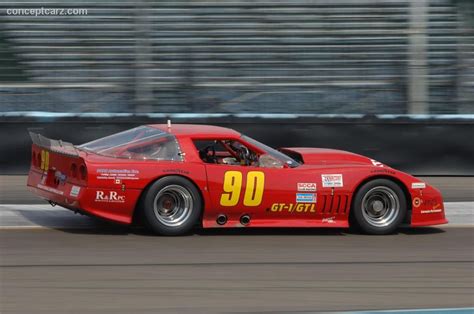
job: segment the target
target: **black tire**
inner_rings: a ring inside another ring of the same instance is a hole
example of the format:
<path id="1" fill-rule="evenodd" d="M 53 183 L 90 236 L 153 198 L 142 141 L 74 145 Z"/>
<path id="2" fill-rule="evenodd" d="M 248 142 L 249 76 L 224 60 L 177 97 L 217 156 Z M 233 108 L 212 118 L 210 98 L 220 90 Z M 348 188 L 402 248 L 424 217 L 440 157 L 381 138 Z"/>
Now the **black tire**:
<path id="1" fill-rule="evenodd" d="M 356 223 L 358 228 L 368 234 L 380 235 L 393 233 L 403 221 L 407 211 L 407 203 L 405 195 L 399 185 L 392 181 L 385 179 L 375 179 L 364 184 L 357 192 L 352 203 L 351 214 L 352 217 L 351 222 Z"/>
<path id="2" fill-rule="evenodd" d="M 157 234 L 169 236 L 183 235 L 189 233 L 198 222 L 201 216 L 202 208 L 202 200 L 199 192 L 192 182 L 186 179 L 178 176 L 167 176 L 156 181 L 146 191 L 141 204 L 141 208 L 145 224 L 150 230 Z M 184 208 L 187 208 L 187 213 Z"/>

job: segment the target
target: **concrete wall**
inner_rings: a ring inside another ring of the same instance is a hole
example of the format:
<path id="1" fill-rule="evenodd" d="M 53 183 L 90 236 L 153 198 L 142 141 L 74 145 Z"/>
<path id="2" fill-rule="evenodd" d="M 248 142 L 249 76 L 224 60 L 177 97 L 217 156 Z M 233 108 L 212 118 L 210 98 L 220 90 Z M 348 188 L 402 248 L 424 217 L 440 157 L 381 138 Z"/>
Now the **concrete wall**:
<path id="1" fill-rule="evenodd" d="M 342 149 L 365 155 L 399 169 L 417 175 L 474 175 L 474 142 L 472 138 L 474 131 L 474 119 L 450 118 L 424 116 L 416 119 L 400 116 L 359 116 L 333 117 L 315 116 L 299 117 L 288 115 L 275 116 L 269 118 L 263 116 L 207 115 L 202 117 L 183 114 L 167 116 L 163 115 L 134 115 L 124 114 L 106 118 L 98 116 L 26 117 L 0 117 L 0 162 L 1 166 L 0 174 L 23 174 L 27 172 L 29 165 L 31 141 L 27 131 L 31 130 L 52 138 L 59 139 L 78 144 L 142 124 L 163 123 L 170 118 L 173 123 L 201 123 L 227 126 L 242 132 L 273 147 L 292 146 L 306 146 Z"/>

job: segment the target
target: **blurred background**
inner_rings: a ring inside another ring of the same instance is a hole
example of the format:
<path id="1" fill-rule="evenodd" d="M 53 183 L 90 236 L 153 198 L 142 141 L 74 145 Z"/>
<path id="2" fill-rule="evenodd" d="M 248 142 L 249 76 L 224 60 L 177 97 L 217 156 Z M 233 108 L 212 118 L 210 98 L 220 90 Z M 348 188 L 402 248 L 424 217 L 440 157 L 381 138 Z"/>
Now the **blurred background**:
<path id="1" fill-rule="evenodd" d="M 0 6 L 0 116 L 2 123 L 2 173 L 22 173 L 27 172 L 29 141 L 26 129 L 33 129 L 50 136 L 79 143 L 142 123 L 164 123 L 169 117 L 175 122 L 220 124 L 234 127 L 274 146 L 318 146 L 346 149 L 367 155 L 416 174 L 445 175 L 474 175 L 472 134 L 474 117 L 474 2 L 469 0 L 368 0 L 190 1 L 105 1 L 64 0 L 56 2 L 32 1 L 2 2 Z M 77 14 L 61 15 L 37 15 L 13 14 L 21 9 L 42 8 L 75 9 Z M 19 152 L 19 157 L 11 160 L 10 151 Z"/>

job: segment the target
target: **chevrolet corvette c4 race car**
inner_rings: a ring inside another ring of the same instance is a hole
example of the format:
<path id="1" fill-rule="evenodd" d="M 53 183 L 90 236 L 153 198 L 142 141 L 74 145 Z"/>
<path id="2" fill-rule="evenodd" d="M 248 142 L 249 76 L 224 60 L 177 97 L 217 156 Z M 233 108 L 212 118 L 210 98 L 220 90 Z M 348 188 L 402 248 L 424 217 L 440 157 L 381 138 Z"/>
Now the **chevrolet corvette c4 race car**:
<path id="1" fill-rule="evenodd" d="M 447 223 L 442 196 L 438 190 L 414 177 L 369 158 L 345 151 L 317 148 L 281 148 L 277 150 L 228 128 L 212 126 L 179 124 L 173 125 L 160 124 L 141 126 L 77 146 L 58 140 L 52 140 L 35 133 L 30 133 L 33 142 L 31 164 L 27 185 L 32 192 L 54 204 L 79 212 L 130 225 L 139 216 L 153 232 L 164 235 L 181 235 L 189 232 L 197 225 L 207 228 L 220 227 L 356 227 L 369 234 L 386 234 L 394 232 L 402 223 L 412 226 L 427 226 Z"/>

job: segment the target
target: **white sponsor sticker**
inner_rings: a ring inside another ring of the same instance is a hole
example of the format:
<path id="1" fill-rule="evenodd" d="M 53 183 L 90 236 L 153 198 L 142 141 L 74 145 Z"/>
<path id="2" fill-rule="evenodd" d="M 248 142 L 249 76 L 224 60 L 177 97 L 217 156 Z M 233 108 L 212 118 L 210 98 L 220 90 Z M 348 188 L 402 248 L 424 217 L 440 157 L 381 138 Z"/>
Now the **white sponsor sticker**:
<path id="1" fill-rule="evenodd" d="M 380 162 L 373 159 L 370 159 L 373 165 L 379 167 L 384 167 L 384 165 Z"/>
<path id="2" fill-rule="evenodd" d="M 422 182 L 414 182 L 416 183 L 412 183 L 411 187 L 413 188 L 411 189 L 422 189 L 426 188 L 426 183 Z"/>
<path id="3" fill-rule="evenodd" d="M 322 186 L 325 187 L 343 187 L 343 178 L 342 174 L 322 174 Z"/>
<path id="4" fill-rule="evenodd" d="M 296 196 L 296 202 L 299 203 L 316 203 L 316 194 L 312 193 L 297 193 Z"/>
<path id="5" fill-rule="evenodd" d="M 124 203 L 125 201 L 125 196 L 123 195 L 119 195 L 118 192 L 114 191 L 105 192 L 103 191 L 96 191 L 96 196 L 95 201 L 98 202 L 103 202 L 120 203 Z"/>
<path id="6" fill-rule="evenodd" d="M 331 224 L 336 223 L 335 220 L 335 216 L 333 216 L 331 217 L 323 218 L 322 221 L 322 223 L 327 223 Z"/>
<path id="7" fill-rule="evenodd" d="M 436 213 L 442 212 L 442 209 L 431 209 L 429 210 L 421 210 L 422 215 L 423 214 Z"/>
<path id="8" fill-rule="evenodd" d="M 77 197 L 79 194 L 81 188 L 78 186 L 73 185 L 70 192 L 70 196 Z"/>
<path id="9" fill-rule="evenodd" d="M 47 191 L 50 192 L 60 195 L 63 195 L 64 193 L 64 192 L 59 190 L 42 184 L 38 184 L 37 187 L 39 188 Z"/>
<path id="10" fill-rule="evenodd" d="M 297 191 L 306 192 L 315 192 L 317 187 L 316 184 L 317 183 L 297 183 Z"/>
<path id="11" fill-rule="evenodd" d="M 138 180 L 139 178 L 139 170 L 133 169 L 115 169 L 99 168 L 101 169 L 97 169 L 97 179 L 102 180 L 112 179 L 113 180 Z"/>

